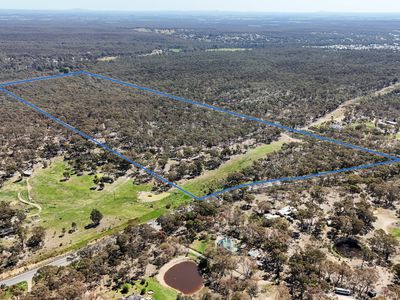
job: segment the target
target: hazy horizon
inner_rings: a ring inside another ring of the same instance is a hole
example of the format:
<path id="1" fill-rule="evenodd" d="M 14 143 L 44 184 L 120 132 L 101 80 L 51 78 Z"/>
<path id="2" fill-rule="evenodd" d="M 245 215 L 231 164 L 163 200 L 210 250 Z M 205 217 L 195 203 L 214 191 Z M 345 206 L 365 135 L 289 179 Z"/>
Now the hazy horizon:
<path id="1" fill-rule="evenodd" d="M 258 0 L 248 0 L 244 2 L 237 0 L 219 0 L 218 2 L 211 0 L 204 0 L 200 2 L 191 2 L 179 0 L 175 0 L 165 1 L 161 0 L 133 1 L 127 2 L 123 0 L 103 1 L 105 0 L 76 0 L 62 1 L 40 0 L 33 2 L 29 0 L 17 0 L 0 4 L 0 10 L 41 10 L 60 11 L 71 10 L 94 11 L 135 12 L 234 12 L 238 13 L 242 12 L 247 13 L 369 13 L 400 13 L 400 1 L 386 0 L 382 0 L 378 2 L 374 0 L 328 0 L 324 1 L 318 0 L 282 0 L 278 2 L 267 0 L 262 2 Z"/>
<path id="2" fill-rule="evenodd" d="M 53 9 L 36 9 L 28 8 L 30 9 L 14 8 L 0 8 L 0 11 L 7 12 L 51 12 L 58 13 L 65 12 L 100 13 L 133 13 L 154 14 L 152 13 L 161 14 L 172 14 L 176 13 L 183 14 L 190 14 L 194 13 L 203 14 L 225 14 L 223 13 L 235 14 L 242 15 L 240 14 L 257 15 L 269 14 L 272 15 L 319 15 L 400 15 L 400 11 L 390 12 L 366 12 L 344 11 L 273 11 L 245 11 L 223 10 L 186 10 L 182 11 L 178 10 L 109 10 L 77 8 Z"/>

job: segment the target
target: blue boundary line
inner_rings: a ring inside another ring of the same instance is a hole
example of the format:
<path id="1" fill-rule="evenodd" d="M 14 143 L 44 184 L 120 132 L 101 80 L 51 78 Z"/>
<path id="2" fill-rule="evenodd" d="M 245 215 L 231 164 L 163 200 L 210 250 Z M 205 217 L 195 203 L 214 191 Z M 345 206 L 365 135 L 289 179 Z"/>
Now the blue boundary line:
<path id="1" fill-rule="evenodd" d="M 212 110 L 228 114 L 233 116 L 267 125 L 278 128 L 282 130 L 314 138 L 343 146 L 349 148 L 388 158 L 391 159 L 396 159 L 399 158 L 391 155 L 366 148 L 358 146 L 345 142 L 326 137 L 316 134 L 301 130 L 299 130 L 283 125 L 258 118 L 239 113 L 215 106 L 177 96 L 156 90 L 133 84 L 101 75 L 83 71 L 83 73 L 96 78 L 105 80 L 125 86 L 134 88 L 143 91 L 151 93 L 174 100 L 190 104 Z"/>
<path id="2" fill-rule="evenodd" d="M 358 170 L 372 168 L 384 165 L 394 164 L 400 162 L 400 158 L 391 155 L 355 145 L 315 134 L 305 131 L 296 129 L 280 124 L 249 116 L 222 108 L 196 101 L 176 96 L 163 92 L 115 79 L 105 76 L 84 71 L 80 71 L 70 73 L 46 76 L 29 79 L 10 82 L 0 84 L 0 90 L 9 96 L 30 107 L 41 114 L 53 120 L 68 129 L 93 142 L 99 146 L 125 160 L 138 168 L 143 170 L 157 179 L 181 191 L 187 195 L 197 200 L 204 200 L 208 198 L 218 196 L 224 193 L 238 189 L 271 183 L 297 181 L 335 174 Z M 294 133 L 303 135 L 340 145 L 349 148 L 388 158 L 391 160 L 382 162 L 323 172 L 311 174 L 303 176 L 273 179 L 248 183 L 228 188 L 202 197 L 198 197 L 193 194 L 138 163 L 132 160 L 105 144 L 100 142 L 67 123 L 55 117 L 31 103 L 4 88 L 8 86 L 66 77 L 77 76 L 79 75 L 87 75 L 96 78 L 105 80 L 125 86 L 151 93 L 174 100 L 202 107 L 208 109 L 224 113 L 270 126 Z"/>
<path id="3" fill-rule="evenodd" d="M 70 77 L 75 76 L 82 75 L 85 73 L 82 71 L 78 71 L 76 72 L 72 72 L 64 74 L 60 74 L 47 76 L 38 77 L 29 79 L 22 80 L 9 82 L 3 83 L 0 84 L 0 87 L 4 87 L 29 83 L 46 80 L 55 79 L 59 78 Z"/>
<path id="4" fill-rule="evenodd" d="M 400 160 L 390 160 L 386 161 L 372 164 L 368 164 L 341 169 L 310 174 L 301 176 L 293 177 L 280 178 L 267 180 L 253 182 L 239 185 L 222 190 L 208 195 L 200 198 L 199 200 L 203 200 L 212 197 L 218 196 L 224 193 L 231 191 L 254 186 L 267 184 L 296 181 L 300 181 L 320 177 L 330 175 L 352 171 L 374 168 L 380 166 L 394 164 L 400 162 Z"/>

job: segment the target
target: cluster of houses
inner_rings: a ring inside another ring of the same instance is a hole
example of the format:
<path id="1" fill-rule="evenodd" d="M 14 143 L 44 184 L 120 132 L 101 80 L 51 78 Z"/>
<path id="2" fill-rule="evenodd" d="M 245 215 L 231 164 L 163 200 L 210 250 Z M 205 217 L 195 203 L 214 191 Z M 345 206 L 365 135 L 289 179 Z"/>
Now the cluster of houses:
<path id="1" fill-rule="evenodd" d="M 393 119 L 389 120 L 378 120 L 375 122 L 375 126 L 383 130 L 383 129 L 390 132 L 395 133 L 397 133 L 398 127 L 400 124 L 396 119 Z M 337 123 L 332 123 L 330 126 L 331 129 L 339 131 L 344 129 L 346 127 L 342 125 Z M 361 118 L 360 122 L 361 121 L 369 121 L 369 119 L 367 118 Z"/>
<path id="2" fill-rule="evenodd" d="M 246 244 L 239 245 L 239 241 L 235 239 L 228 236 L 219 236 L 216 240 L 216 246 L 223 248 L 231 253 L 236 254 L 243 251 L 247 248 Z M 286 219 L 290 222 L 294 221 L 293 217 L 297 210 L 297 209 L 291 206 L 286 206 L 275 212 L 271 213 L 265 213 L 264 216 L 267 220 L 273 220 L 281 217 Z M 264 250 L 253 248 L 249 250 L 248 249 L 247 254 L 254 259 L 259 266 L 263 265 L 263 259 L 266 254 Z M 300 232 L 293 232 L 292 238 L 297 239 L 300 237 Z"/>
<path id="3" fill-rule="evenodd" d="M 392 131 L 396 130 L 399 124 L 397 121 L 398 120 L 392 119 L 394 120 L 386 120 L 384 121 L 380 120 L 377 122 L 377 126 L 385 129 L 392 128 Z M 397 132 L 392 132 L 395 133 Z"/>

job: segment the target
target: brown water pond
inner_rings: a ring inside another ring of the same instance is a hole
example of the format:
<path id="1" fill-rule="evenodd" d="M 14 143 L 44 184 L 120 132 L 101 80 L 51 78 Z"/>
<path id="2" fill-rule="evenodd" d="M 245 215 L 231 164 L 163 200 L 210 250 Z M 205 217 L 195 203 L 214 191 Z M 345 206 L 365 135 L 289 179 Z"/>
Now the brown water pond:
<path id="1" fill-rule="evenodd" d="M 201 289 L 203 285 L 203 279 L 199 273 L 197 265 L 191 261 L 182 262 L 177 264 L 172 267 L 165 273 L 164 278 L 165 283 L 171 287 L 181 292 L 186 295 L 190 295 L 195 293 Z"/>

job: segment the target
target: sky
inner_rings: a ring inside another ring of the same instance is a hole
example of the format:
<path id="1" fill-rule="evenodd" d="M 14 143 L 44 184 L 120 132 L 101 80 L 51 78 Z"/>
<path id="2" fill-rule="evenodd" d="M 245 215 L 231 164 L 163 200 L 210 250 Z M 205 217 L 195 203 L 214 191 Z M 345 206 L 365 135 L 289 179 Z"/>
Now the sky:
<path id="1" fill-rule="evenodd" d="M 400 0 L 107 0 L 33 0 L 0 0 L 0 9 L 59 10 L 81 9 L 90 10 L 133 11 L 221 11 L 266 12 L 365 12 L 369 13 L 390 12 L 400 12 Z"/>

